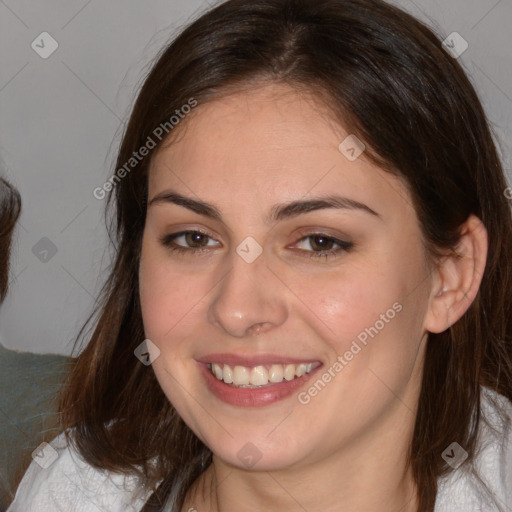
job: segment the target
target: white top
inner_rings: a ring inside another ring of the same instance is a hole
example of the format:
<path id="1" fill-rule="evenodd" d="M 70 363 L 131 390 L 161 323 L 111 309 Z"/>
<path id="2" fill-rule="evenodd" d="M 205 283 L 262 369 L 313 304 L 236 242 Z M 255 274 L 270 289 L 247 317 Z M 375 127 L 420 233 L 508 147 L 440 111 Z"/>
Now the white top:
<path id="1" fill-rule="evenodd" d="M 20 484 L 15 498 L 7 512 L 139 512 L 151 494 L 138 485 L 136 478 L 97 470 L 88 465 L 74 449 L 66 444 L 64 434 L 60 434 L 48 445 L 44 446 L 27 470 Z M 475 467 L 504 511 L 512 511 L 512 404 L 504 398 L 484 388 L 482 411 L 487 419 L 498 431 L 493 431 L 482 420 L 479 441 L 479 448 L 475 461 Z M 473 476 L 461 468 L 455 470 L 445 478 L 440 479 L 435 512 L 498 512 L 499 510 L 482 490 Z M 505 407 L 508 418 L 503 421 L 499 418 L 494 407 L 489 401 L 486 394 L 499 400 Z M 454 467 L 462 458 L 463 450 L 455 445 L 446 449 Z"/>
<path id="2" fill-rule="evenodd" d="M 151 494 L 143 489 L 135 476 L 130 476 L 99 470 L 90 466 L 73 447 L 67 444 L 65 436 L 61 433 L 48 444 L 43 444 L 31 463 L 18 487 L 16 495 L 7 512 L 139 512 Z"/>
<path id="3" fill-rule="evenodd" d="M 492 495 L 490 497 L 476 477 L 461 467 L 438 481 L 438 492 L 436 501 L 435 512 L 474 512 L 478 511 L 493 512 L 507 512 L 512 511 L 512 403 L 505 398 L 486 388 L 482 388 L 483 392 L 481 407 L 482 412 L 490 426 L 481 418 L 479 438 L 474 466 L 478 474 L 488 487 Z M 503 408 L 506 416 L 503 420 L 499 415 L 495 407 L 489 400 L 488 396 L 495 399 Z M 497 508 L 496 501 L 501 508 Z"/>

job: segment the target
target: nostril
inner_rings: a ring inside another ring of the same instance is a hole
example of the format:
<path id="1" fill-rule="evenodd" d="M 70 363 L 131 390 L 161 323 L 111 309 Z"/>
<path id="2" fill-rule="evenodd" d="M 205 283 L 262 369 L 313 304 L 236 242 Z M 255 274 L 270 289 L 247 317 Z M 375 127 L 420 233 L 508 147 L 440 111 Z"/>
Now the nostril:
<path id="1" fill-rule="evenodd" d="M 256 324 L 252 326 L 251 326 L 250 330 L 254 332 L 254 334 L 259 335 L 261 332 L 262 328 L 262 324 L 260 323 L 261 324 Z"/>

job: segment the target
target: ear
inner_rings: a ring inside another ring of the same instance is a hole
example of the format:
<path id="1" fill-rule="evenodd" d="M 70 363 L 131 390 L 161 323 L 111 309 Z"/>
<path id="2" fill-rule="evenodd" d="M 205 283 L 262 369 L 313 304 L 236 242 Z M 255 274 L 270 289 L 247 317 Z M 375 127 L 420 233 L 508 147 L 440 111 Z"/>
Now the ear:
<path id="1" fill-rule="evenodd" d="M 425 319 L 424 327 L 428 332 L 439 333 L 447 329 L 463 316 L 475 298 L 479 289 L 485 268 L 487 258 L 488 242 L 487 230 L 480 219 L 474 215 L 470 215 L 466 221 L 461 227 L 461 238 L 458 246 L 440 261 L 432 276 L 432 286 L 429 301 L 429 307 Z"/>

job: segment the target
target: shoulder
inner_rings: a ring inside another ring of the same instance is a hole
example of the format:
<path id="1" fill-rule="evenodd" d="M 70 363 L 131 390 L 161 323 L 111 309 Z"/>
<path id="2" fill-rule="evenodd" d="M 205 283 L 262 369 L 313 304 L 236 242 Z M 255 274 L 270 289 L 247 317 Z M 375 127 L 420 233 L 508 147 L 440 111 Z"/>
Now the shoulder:
<path id="1" fill-rule="evenodd" d="M 502 510 L 512 510 L 512 403 L 506 398 L 487 388 L 482 388 L 482 398 L 481 405 L 482 419 L 479 427 L 478 444 L 473 466 L 476 471 L 476 475 L 464 466 L 439 479 L 438 494 L 436 502 L 435 512 L 470 512 L 483 510 L 495 512 Z"/>
<path id="2" fill-rule="evenodd" d="M 53 512 L 57 511 L 74 512 L 95 512 L 106 510 L 110 512 L 139 512 L 150 494 L 140 486 L 137 478 L 94 468 L 84 461 L 72 445 L 68 444 L 63 432 L 48 444 L 44 445 L 31 463 L 18 487 L 14 500 L 7 512 Z"/>

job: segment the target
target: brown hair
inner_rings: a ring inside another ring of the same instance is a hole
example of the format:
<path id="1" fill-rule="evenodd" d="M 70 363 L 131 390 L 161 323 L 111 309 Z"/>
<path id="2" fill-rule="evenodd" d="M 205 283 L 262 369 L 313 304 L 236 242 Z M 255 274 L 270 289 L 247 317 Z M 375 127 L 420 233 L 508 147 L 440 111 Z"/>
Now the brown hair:
<path id="1" fill-rule="evenodd" d="M 365 154 L 384 169 L 400 177 L 407 183 L 425 240 L 426 251 L 433 258 L 456 247 L 462 225 L 471 213 L 481 218 L 489 234 L 488 260 L 479 293 L 464 316 L 445 332 L 429 335 L 419 407 L 409 459 L 419 493 L 419 512 L 430 512 L 434 508 L 438 478 L 450 471 L 440 454 L 455 440 L 473 456 L 480 417 L 480 386 L 485 385 L 512 400 L 512 284 L 509 263 L 512 259 L 512 222 L 510 208 L 503 194 L 507 185 L 489 126 L 478 96 L 459 63 L 444 51 L 439 38 L 421 22 L 381 0 L 229 0 L 206 13 L 187 28 L 161 53 L 141 88 L 121 144 L 115 169 L 121 169 L 156 130 L 193 97 L 200 105 L 228 91 L 264 80 L 284 82 L 300 90 L 315 92 L 338 117 L 340 123 L 368 145 Z M 149 486 L 162 482 L 144 510 L 161 510 L 166 499 L 178 512 L 192 483 L 211 462 L 211 451 L 186 426 L 163 393 L 151 368 L 142 365 L 132 353 L 144 338 L 138 291 L 138 265 L 147 204 L 147 176 L 152 154 L 162 145 L 159 140 L 152 152 L 116 183 L 107 203 L 116 209 L 110 227 L 117 254 L 96 312 L 81 331 L 77 340 L 86 337 L 88 324 L 95 326 L 62 394 L 62 429 L 75 428 L 72 441 L 90 464 L 113 471 L 138 474 Z"/>
<path id="2" fill-rule="evenodd" d="M 9 279 L 9 260 L 13 231 L 21 210 L 21 197 L 16 189 L 4 179 L 0 177 L 0 302 L 2 302 L 7 294 Z"/>

